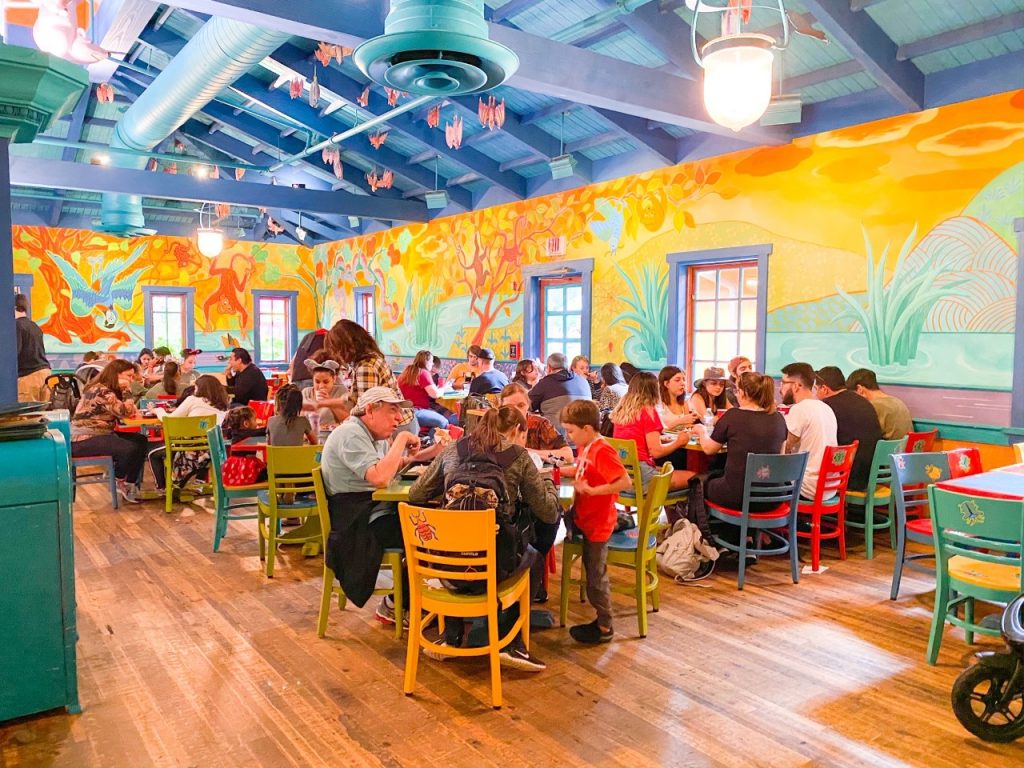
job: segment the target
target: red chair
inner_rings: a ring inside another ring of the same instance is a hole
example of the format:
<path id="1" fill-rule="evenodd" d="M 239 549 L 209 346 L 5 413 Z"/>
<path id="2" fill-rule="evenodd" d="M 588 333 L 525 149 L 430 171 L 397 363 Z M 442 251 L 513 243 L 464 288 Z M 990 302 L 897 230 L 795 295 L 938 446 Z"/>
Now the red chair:
<path id="1" fill-rule="evenodd" d="M 812 571 L 817 572 L 819 568 L 821 541 L 837 539 L 841 561 L 846 559 L 845 530 L 845 511 L 847 487 L 853 462 L 859 444 L 856 440 L 847 446 L 826 446 L 822 459 L 814 501 L 800 500 L 797 510 L 798 520 L 805 515 L 811 516 L 811 531 L 796 530 L 798 538 L 810 539 Z M 836 493 L 825 501 L 824 494 L 832 491 Z"/>
<path id="2" fill-rule="evenodd" d="M 983 471 L 979 449 L 974 447 L 964 447 L 946 451 L 949 465 L 951 479 L 977 474 Z"/>
<path id="3" fill-rule="evenodd" d="M 258 422 L 264 424 L 268 421 L 270 417 L 274 415 L 275 405 L 274 401 L 261 401 L 251 400 L 248 405 L 252 408 Z"/>
<path id="4" fill-rule="evenodd" d="M 928 432 L 909 432 L 906 437 L 906 445 L 905 452 L 910 453 L 930 452 L 933 451 L 934 443 L 938 435 L 938 427 Z"/>

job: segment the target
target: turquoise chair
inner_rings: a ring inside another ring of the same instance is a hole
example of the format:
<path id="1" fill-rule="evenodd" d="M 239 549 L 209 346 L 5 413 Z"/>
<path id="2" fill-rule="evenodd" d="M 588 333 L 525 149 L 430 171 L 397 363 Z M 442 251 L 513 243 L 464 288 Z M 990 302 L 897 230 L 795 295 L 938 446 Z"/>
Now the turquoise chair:
<path id="1" fill-rule="evenodd" d="M 705 499 L 705 505 L 710 515 L 716 519 L 739 528 L 739 546 L 715 535 L 715 544 L 738 554 L 738 590 L 744 587 L 746 555 L 790 555 L 792 582 L 799 583 L 799 568 L 796 526 L 800 489 L 808 457 L 806 451 L 794 454 L 747 454 L 742 509 L 736 510 L 724 507 Z M 772 508 L 765 512 L 750 512 L 751 504 L 772 504 Z M 748 534 L 756 537 L 752 547 L 747 544 Z M 776 531 L 783 528 L 787 530 L 785 537 Z M 762 546 L 762 537 L 767 537 L 768 543 Z"/>
<path id="2" fill-rule="evenodd" d="M 930 665 L 936 664 L 946 622 L 964 628 L 966 642 L 972 645 L 975 633 L 998 637 L 1001 630 L 984 626 L 974 621 L 975 600 L 1004 605 L 1024 591 L 1024 571 L 1021 566 L 1024 537 L 1024 502 L 981 497 L 938 489 L 934 485 L 928 487 L 936 562 L 936 587 L 934 609 L 927 651 L 927 660 Z M 963 605 L 963 618 L 956 612 Z"/>
<path id="3" fill-rule="evenodd" d="M 906 555 L 907 540 L 932 547 L 933 543 L 933 533 L 931 519 L 928 512 L 928 484 L 950 479 L 948 456 L 942 452 L 914 453 L 897 453 L 890 456 L 892 476 L 891 483 L 895 501 L 896 551 L 890 597 L 891 601 L 897 599 L 904 566 L 913 561 L 934 557 L 933 552 Z"/>
<path id="4" fill-rule="evenodd" d="M 222 469 L 227 457 L 226 446 L 220 426 L 216 425 L 206 432 L 211 460 L 211 470 L 215 507 L 215 526 L 213 551 L 217 553 L 221 541 L 227 534 L 229 521 L 255 519 L 259 516 L 257 512 L 238 514 L 234 510 L 250 508 L 254 509 L 257 504 L 256 494 L 260 491 L 265 491 L 269 488 L 267 482 L 243 486 L 224 487 Z"/>
<path id="5" fill-rule="evenodd" d="M 890 485 L 892 473 L 889 457 L 892 454 L 905 452 L 906 438 L 896 440 L 879 440 L 874 451 L 868 484 L 864 491 L 848 490 L 846 499 L 847 507 L 858 507 L 864 509 L 864 521 L 851 520 L 847 514 L 846 526 L 850 528 L 864 529 L 865 533 L 866 559 L 874 559 L 874 534 L 876 530 L 889 529 L 892 547 L 896 545 L 893 522 L 895 516 L 893 494 Z M 883 522 L 875 522 L 875 511 L 879 507 L 887 507 Z"/>

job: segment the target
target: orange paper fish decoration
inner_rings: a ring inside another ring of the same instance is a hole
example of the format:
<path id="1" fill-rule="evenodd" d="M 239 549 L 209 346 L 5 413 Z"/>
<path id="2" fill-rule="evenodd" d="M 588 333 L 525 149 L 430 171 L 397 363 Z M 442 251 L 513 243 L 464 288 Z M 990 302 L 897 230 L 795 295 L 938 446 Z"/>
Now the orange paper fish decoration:
<path id="1" fill-rule="evenodd" d="M 369 140 L 374 149 L 378 150 L 385 142 L 390 132 L 383 131 L 385 132 L 378 132 L 369 136 Z"/>
<path id="2" fill-rule="evenodd" d="M 296 77 L 291 80 L 289 86 L 289 94 L 292 99 L 299 98 L 302 94 L 304 89 L 305 83 L 304 79 L 300 77 Z"/>
<path id="3" fill-rule="evenodd" d="M 439 127 L 441 106 L 439 105 L 431 108 L 427 113 L 427 123 L 430 128 L 435 128 Z"/>
<path id="4" fill-rule="evenodd" d="M 231 212 L 231 208 L 229 204 L 219 203 L 215 206 L 215 209 L 218 217 L 222 219 L 228 217 Z"/>
<path id="5" fill-rule="evenodd" d="M 314 54 L 317 61 L 324 67 L 328 66 L 331 60 L 334 56 L 334 46 L 324 42 L 320 42 Z"/>
<path id="6" fill-rule="evenodd" d="M 366 179 L 371 188 L 375 192 L 379 189 L 390 189 L 393 184 L 393 180 L 394 176 L 392 170 L 386 170 L 378 176 L 375 170 L 366 175 Z"/>
<path id="7" fill-rule="evenodd" d="M 456 149 L 460 149 L 463 137 L 463 120 L 459 115 L 455 115 L 451 123 L 446 123 L 445 132 L 446 142 L 449 148 Z"/>
<path id="8" fill-rule="evenodd" d="M 241 181 L 245 174 L 246 170 L 243 168 L 236 168 L 234 172 L 234 176 L 236 181 Z"/>
<path id="9" fill-rule="evenodd" d="M 276 235 L 284 232 L 284 227 L 280 225 L 272 218 L 268 216 L 267 221 L 267 230 Z"/>
<path id="10" fill-rule="evenodd" d="M 492 131 L 502 127 L 505 121 L 505 103 L 503 98 L 500 102 L 496 102 L 494 96 L 490 96 L 488 100 L 479 99 L 478 110 L 478 115 L 482 126 L 486 127 Z"/>
<path id="11" fill-rule="evenodd" d="M 112 103 L 115 97 L 115 92 L 112 86 L 108 83 L 101 83 L 96 88 L 96 94 L 97 98 L 100 103 Z"/>
<path id="12" fill-rule="evenodd" d="M 370 88 L 366 87 L 362 93 L 357 99 L 357 104 L 362 107 L 367 107 L 369 100 Z"/>
<path id="13" fill-rule="evenodd" d="M 400 96 L 401 92 L 395 89 L 389 87 L 385 87 L 385 92 L 387 96 L 387 101 L 390 106 L 395 106 Z"/>

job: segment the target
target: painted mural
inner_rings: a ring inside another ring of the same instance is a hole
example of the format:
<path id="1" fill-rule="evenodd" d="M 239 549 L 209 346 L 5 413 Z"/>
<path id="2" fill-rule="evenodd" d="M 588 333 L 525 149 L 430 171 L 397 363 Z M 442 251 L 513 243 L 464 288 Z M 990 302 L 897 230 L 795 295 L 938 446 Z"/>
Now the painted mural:
<path id="1" fill-rule="evenodd" d="M 252 288 L 298 291 L 299 324 L 303 329 L 316 327 L 333 284 L 329 268 L 308 249 L 228 240 L 220 256 L 210 259 L 201 255 L 191 239 L 159 237 L 120 239 L 87 231 L 14 226 L 13 231 L 15 272 L 33 274 L 32 300 L 33 316 L 47 336 L 47 349 L 50 354 L 79 353 L 89 350 L 125 353 L 144 347 L 143 297 L 139 285 L 195 287 L 195 330 L 197 346 L 207 350 L 223 350 L 239 344 L 252 348 Z"/>
<path id="2" fill-rule="evenodd" d="M 387 300 L 382 317 L 383 346 L 392 354 L 410 354 L 426 346 L 445 356 L 461 356 L 467 344 L 482 343 L 501 351 L 522 336 L 522 266 L 589 257 L 595 260 L 591 356 L 596 361 L 627 359 L 645 368 L 663 364 L 669 307 L 666 254 L 767 243 L 773 245 L 768 267 L 767 372 L 796 359 L 850 369 L 867 365 L 885 382 L 1007 390 L 1011 387 L 1017 246 L 1011 221 L 1024 213 L 1024 90 L 804 138 L 785 146 L 761 148 L 408 227 L 326 246 L 327 260 L 347 264 L 335 314 L 350 314 L 345 293 L 354 285 L 377 285 Z M 549 238 L 565 238 L 565 256 L 549 257 Z"/>

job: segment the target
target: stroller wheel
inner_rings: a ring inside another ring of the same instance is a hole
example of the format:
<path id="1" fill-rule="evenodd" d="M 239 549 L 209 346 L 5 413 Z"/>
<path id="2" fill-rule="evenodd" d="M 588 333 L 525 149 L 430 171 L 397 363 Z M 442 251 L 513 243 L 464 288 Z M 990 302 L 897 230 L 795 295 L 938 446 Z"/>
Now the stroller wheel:
<path id="1" fill-rule="evenodd" d="M 955 681 L 952 691 L 952 708 L 959 722 L 971 733 L 986 741 L 997 742 L 1010 742 L 1024 735 L 1024 690 L 1007 691 L 1012 675 L 1012 670 L 978 664 L 963 671 Z"/>

